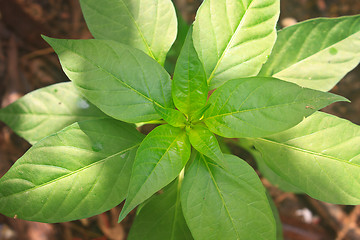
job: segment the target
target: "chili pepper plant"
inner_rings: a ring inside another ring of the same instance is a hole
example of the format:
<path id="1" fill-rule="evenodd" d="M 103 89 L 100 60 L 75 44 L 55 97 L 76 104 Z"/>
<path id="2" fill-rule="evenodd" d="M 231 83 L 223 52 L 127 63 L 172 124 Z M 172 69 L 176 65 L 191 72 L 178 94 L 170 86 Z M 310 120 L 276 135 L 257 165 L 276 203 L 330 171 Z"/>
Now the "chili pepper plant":
<path id="1" fill-rule="evenodd" d="M 139 205 L 128 239 L 215 239 L 249 239 L 260 240 L 281 239 L 280 226 L 276 227 L 276 210 L 271 208 L 271 201 L 256 172 L 247 162 L 221 148 L 224 138 L 237 139 L 238 144 L 253 154 L 263 175 L 284 190 L 307 194 L 316 199 L 332 203 L 353 205 L 360 204 L 360 127 L 344 119 L 318 111 L 329 104 L 347 99 L 329 92 L 345 74 L 357 66 L 360 60 L 360 16 L 311 19 L 277 31 L 277 23 L 280 10 L 280 0 L 204 0 L 196 15 L 196 19 L 189 28 L 181 26 L 181 32 L 188 31 L 185 36 L 179 35 L 176 45 L 182 47 L 171 75 L 164 68 L 167 54 L 177 37 L 178 23 L 175 9 L 171 0 L 80 0 L 85 19 L 94 39 L 78 40 L 43 37 L 57 53 L 64 71 L 71 81 L 53 85 L 31 92 L 0 111 L 0 120 L 33 145 L 0 180 L 0 212 L 5 215 L 32 221 L 54 223 L 86 218 L 106 211 L 126 200 L 119 217 L 120 222 Z M 157 124 L 146 137 L 136 128 L 146 124 Z"/>

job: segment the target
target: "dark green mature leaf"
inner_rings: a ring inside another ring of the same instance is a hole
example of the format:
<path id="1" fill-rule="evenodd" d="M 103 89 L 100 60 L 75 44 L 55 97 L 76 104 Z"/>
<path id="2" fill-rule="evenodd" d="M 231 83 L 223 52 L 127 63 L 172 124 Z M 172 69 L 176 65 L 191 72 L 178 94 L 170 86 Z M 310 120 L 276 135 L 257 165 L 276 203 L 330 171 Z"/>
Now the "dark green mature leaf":
<path id="1" fill-rule="evenodd" d="M 220 136 L 232 138 L 247 137 L 258 137 L 270 135 L 290 128 L 301 122 L 303 118 L 312 114 L 317 110 L 337 101 L 347 101 L 343 97 L 335 95 L 301 87 L 295 84 L 279 80 L 280 79 L 261 77 L 251 77 L 253 78 L 235 79 L 229 81 L 215 91 L 209 99 L 211 106 L 205 113 L 204 120 L 209 129 Z"/>
<path id="2" fill-rule="evenodd" d="M 345 74 L 357 66 L 360 60 L 360 15 L 328 19 L 324 18 L 308 20 L 284 29 L 278 32 L 278 38 L 269 59 L 262 69 L 259 75 L 266 76 L 273 76 L 280 79 L 296 83 L 301 86 L 324 91 L 328 91 L 339 81 L 343 78 Z"/>
<path id="3" fill-rule="evenodd" d="M 186 172 L 181 191 L 181 201 L 184 215 L 193 236 L 198 240 L 239 239 L 276 240 L 276 230 L 274 218 L 265 193 L 265 190 L 254 170 L 244 161 L 232 155 L 225 155 L 226 164 L 230 167 L 228 172 L 218 166 L 210 163 L 207 158 L 199 154 Z"/>
<path id="4" fill-rule="evenodd" d="M 125 198 L 129 183 L 131 170 L 136 151 L 143 137 L 138 131 L 130 125 L 119 121 L 108 119 L 92 120 L 76 123 L 53 135 L 42 140 L 36 144 L 21 158 L 11 168 L 0 180 L 0 212 L 5 215 L 38 222 L 62 222 L 89 217 L 108 210 L 120 203 Z"/>
<path id="5" fill-rule="evenodd" d="M 254 139 L 256 148 L 260 151 L 266 164 L 276 173 L 292 184 L 299 188 L 312 197 L 323 201 L 340 204 L 360 204 L 360 127 L 346 120 L 330 115 L 324 113 L 318 112 L 305 120 L 295 127 L 281 133 L 264 138 Z"/>
<path id="6" fill-rule="evenodd" d="M 218 142 L 215 136 L 209 129 L 204 126 L 200 125 L 196 125 L 191 127 L 191 128 L 187 133 L 189 137 L 190 142 L 194 148 L 198 151 L 216 162 L 222 166 L 225 166 L 224 161 L 224 157 L 223 153 L 222 153 Z"/>
<path id="7" fill-rule="evenodd" d="M 182 211 L 180 199 L 180 186 L 182 186 L 178 179 L 165 190 L 164 193 L 154 196 L 150 200 L 140 211 L 139 215 L 135 219 L 128 237 L 129 240 L 159 240 L 163 239 L 170 240 L 189 240 L 193 239 L 185 221 Z"/>
<path id="8" fill-rule="evenodd" d="M 135 207 L 150 197 L 156 192 L 168 184 L 175 179 L 184 167 L 190 157 L 191 147 L 185 131 L 182 129 L 173 127 L 169 125 L 162 125 L 153 130 L 143 141 L 137 152 L 132 172 L 129 189 L 125 204 L 119 217 L 119 222 Z"/>
<path id="9" fill-rule="evenodd" d="M 45 37 L 43 38 L 54 48 L 60 59 L 63 68 L 68 77 L 71 79 L 85 97 L 107 114 L 117 119 L 128 122 L 144 122 L 159 119 L 159 116 L 153 107 L 153 103 L 165 107 L 169 108 L 173 107 L 171 96 L 171 82 L 170 77 L 166 71 L 154 60 L 149 57 L 141 51 L 113 41 L 107 40 L 76 40 L 56 39 Z"/>
<path id="10" fill-rule="evenodd" d="M 39 89 L 28 94 L 6 107 L 7 108 L 0 109 L 0 120 L 4 122 L 15 131 L 18 135 L 22 137 L 32 144 L 34 144 L 41 139 L 54 133 L 75 122 L 85 120 L 107 118 L 107 116 L 97 108 L 86 100 L 75 88 L 71 82 L 66 83 L 61 83 Z"/>
<path id="11" fill-rule="evenodd" d="M 88 26 L 91 32 L 96 39 L 103 39 L 114 40 L 131 46 L 140 49 L 156 60 L 161 64 L 163 64 L 167 53 L 176 38 L 177 32 L 177 21 L 174 7 L 171 0 L 149 0 L 145 1 L 137 0 L 103 0 L 100 5 L 98 0 L 80 0 L 83 13 Z"/>
<path id="12" fill-rule="evenodd" d="M 154 104 L 154 107 L 155 109 L 158 113 L 166 122 L 175 127 L 183 127 L 186 125 L 186 121 L 187 121 L 184 115 L 179 111 L 174 109 L 158 107 L 158 106 Z"/>
<path id="13" fill-rule="evenodd" d="M 199 9 L 195 20 L 193 37 L 195 46 L 200 58 L 204 64 L 211 90 L 230 79 L 253 76 L 257 75 L 271 51 L 276 39 L 276 24 L 280 10 L 280 0 L 229 0 L 225 1 L 213 0 L 205 0 Z"/>
<path id="14" fill-rule="evenodd" d="M 179 57 L 176 65 L 175 70 L 174 76 L 172 84 L 172 94 L 174 103 L 177 108 L 182 112 L 188 116 L 191 116 L 195 112 L 205 106 L 207 100 L 208 92 L 208 87 L 206 79 L 206 74 L 203 65 L 200 60 L 193 45 L 192 34 L 192 26 L 188 32 L 185 42 Z"/>

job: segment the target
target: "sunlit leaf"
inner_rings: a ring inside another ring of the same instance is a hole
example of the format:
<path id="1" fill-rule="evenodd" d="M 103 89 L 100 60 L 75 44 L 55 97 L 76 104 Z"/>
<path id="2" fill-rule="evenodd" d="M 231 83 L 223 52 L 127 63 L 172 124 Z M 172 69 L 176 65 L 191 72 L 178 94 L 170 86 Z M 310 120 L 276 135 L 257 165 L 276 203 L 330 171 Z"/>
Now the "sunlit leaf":
<path id="1" fill-rule="evenodd" d="M 108 117 L 92 104 L 87 101 L 75 88 L 71 82 L 66 83 L 61 83 L 42 88 L 32 92 L 19 99 L 5 108 L 0 109 L 0 120 L 4 122 L 16 132 L 17 134 L 33 144 L 45 137 L 50 135 L 70 125 L 75 122 L 86 120 L 106 118 Z"/>
<path id="2" fill-rule="evenodd" d="M 126 195 L 130 179 L 130 175 L 136 151 L 143 137 L 133 126 L 115 120 L 105 119 L 103 120 L 92 120 L 76 123 L 53 135 L 42 140 L 33 146 L 24 156 L 20 158 L 0 180 L 0 212 L 5 215 L 32 221 L 45 222 L 62 222 L 85 218 L 104 212 L 114 207 L 123 201 Z"/>
<path id="3" fill-rule="evenodd" d="M 262 69 L 259 75 L 266 76 L 273 76 L 280 79 L 295 83 L 301 86 L 324 91 L 328 91 L 350 71 L 358 65 L 360 61 L 360 15 L 328 19 L 326 18 L 312 19 L 292 26 L 279 31 L 277 40 L 269 59 Z"/>

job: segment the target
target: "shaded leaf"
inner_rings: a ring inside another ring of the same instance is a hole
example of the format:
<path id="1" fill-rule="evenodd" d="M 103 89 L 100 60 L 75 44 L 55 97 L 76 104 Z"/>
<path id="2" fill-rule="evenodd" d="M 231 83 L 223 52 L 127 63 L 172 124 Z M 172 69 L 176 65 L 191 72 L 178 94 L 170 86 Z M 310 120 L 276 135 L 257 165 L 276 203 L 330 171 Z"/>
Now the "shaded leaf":
<path id="1" fill-rule="evenodd" d="M 175 8 L 176 12 L 178 25 L 178 33 L 176 39 L 174 43 L 170 49 L 166 57 L 166 61 L 165 62 L 164 67 L 169 73 L 169 74 L 173 76 L 176 63 L 180 53 L 183 46 L 190 26 L 185 20 L 182 16 L 182 14 L 176 9 Z M 174 4 L 174 0 L 172 0 L 173 2 Z"/>
<path id="2" fill-rule="evenodd" d="M 149 202 L 143 207 L 142 207 L 131 228 L 128 238 L 130 240 L 157 240 L 161 239 L 174 240 L 189 240 L 193 239 L 185 221 L 182 211 L 180 199 L 180 185 L 179 180 L 177 180 L 164 190 L 164 192 L 151 198 Z"/>
<path id="3" fill-rule="evenodd" d="M 268 191 L 266 191 L 266 195 L 268 200 L 274 217 L 276 224 L 276 240 L 282 240 L 284 239 L 283 234 L 282 222 L 281 221 L 278 210 Z"/>
<path id="4" fill-rule="evenodd" d="M 279 188 L 281 190 L 285 192 L 290 192 L 298 194 L 303 194 L 304 192 L 298 188 L 287 181 L 287 180 L 280 176 L 267 166 L 263 159 L 262 155 L 256 150 L 251 151 L 251 153 L 254 157 L 256 161 L 258 169 L 265 178 L 269 181 L 275 186 Z"/>
<path id="5" fill-rule="evenodd" d="M 243 138 L 236 141 L 237 145 L 249 152 L 253 157 L 256 162 L 257 166 L 258 171 L 259 170 L 263 177 L 264 177 L 273 185 L 277 187 L 281 190 L 285 192 L 299 193 L 303 193 L 303 191 L 302 191 L 293 185 L 288 182 L 269 168 L 264 161 L 262 157 L 260 152 L 255 149 L 254 144 L 250 138 Z"/>

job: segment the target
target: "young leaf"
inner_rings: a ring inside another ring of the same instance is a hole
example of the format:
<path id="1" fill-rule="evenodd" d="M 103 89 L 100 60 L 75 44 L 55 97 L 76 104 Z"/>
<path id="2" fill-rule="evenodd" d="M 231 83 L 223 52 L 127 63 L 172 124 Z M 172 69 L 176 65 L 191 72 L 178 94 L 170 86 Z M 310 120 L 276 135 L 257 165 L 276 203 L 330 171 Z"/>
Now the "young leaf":
<path id="1" fill-rule="evenodd" d="M 274 78 L 258 77 L 251 77 L 253 78 L 235 79 L 229 81 L 215 91 L 212 95 L 209 100 L 211 107 L 205 112 L 204 121 L 211 131 L 221 136 L 230 138 L 251 137 L 258 137 L 270 135 L 290 128 L 301 122 L 303 118 L 312 114 L 317 110 L 337 101 L 347 101 L 343 97 L 310 89 L 303 88 L 295 84 L 279 80 Z"/>
<path id="2" fill-rule="evenodd" d="M 4 122 L 16 132 L 20 136 L 32 144 L 34 144 L 41 139 L 54 133 L 70 125 L 75 122 L 79 121 L 95 119 L 107 118 L 107 116 L 97 108 L 86 100 L 75 88 L 71 82 L 61 83 L 39 89 L 28 94 L 6 107 L 7 108 L 0 109 L 0 120 Z"/>
<path id="3" fill-rule="evenodd" d="M 190 120 L 191 121 L 196 121 L 202 119 L 206 111 L 210 106 L 210 104 L 208 104 L 206 105 L 195 112 L 191 115 Z"/>
<path id="4" fill-rule="evenodd" d="M 0 212 L 5 215 L 32 221 L 45 222 L 62 222 L 89 217 L 111 209 L 124 200 L 128 187 L 131 170 L 136 151 L 142 139 L 142 135 L 131 125 L 110 119 L 92 120 L 76 123 L 53 135 L 42 140 L 36 144 L 21 158 L 11 168 L 0 180 Z"/>
<path id="5" fill-rule="evenodd" d="M 328 91 L 337 84 L 344 76 L 348 72 L 358 65 L 360 58 L 360 15 L 328 19 L 325 18 L 313 19 L 291 26 L 278 32 L 278 38 L 269 59 L 262 69 L 259 75 L 266 76 L 273 76 L 280 79 L 295 83 L 301 86 L 323 91 Z"/>
<path id="6" fill-rule="evenodd" d="M 119 217 L 119 222 L 135 207 L 150 197 L 156 192 L 168 184 L 176 178 L 187 162 L 190 156 L 191 148 L 189 141 L 184 130 L 167 125 L 162 125 L 153 130 L 143 141 L 137 152 L 135 161 L 133 167 L 128 193 L 125 204 Z"/>
<path id="7" fill-rule="evenodd" d="M 158 240 L 162 239 L 175 240 L 191 240 L 193 239 L 185 221 L 182 211 L 180 200 L 180 184 L 178 179 L 161 194 L 154 196 L 150 200 L 140 211 L 139 215 L 135 217 L 135 219 L 128 237 L 129 240 Z"/>
<path id="8" fill-rule="evenodd" d="M 186 133 L 188 134 L 191 145 L 198 151 L 213 160 L 219 164 L 224 167 L 225 166 L 223 153 L 222 153 L 218 142 L 216 138 L 212 132 L 207 128 L 204 126 L 198 125 L 196 125 L 191 127 L 191 129 Z"/>
<path id="9" fill-rule="evenodd" d="M 155 104 L 154 103 L 154 107 L 155 109 L 162 118 L 169 124 L 175 127 L 183 127 L 186 125 L 186 121 L 187 121 L 185 117 L 181 112 L 174 109 L 168 108 L 164 108 L 160 107 Z"/>
<path id="10" fill-rule="evenodd" d="M 194 25 L 194 31 L 193 35 L 195 47 L 201 60 L 204 64 L 211 90 L 230 79 L 253 76 L 257 75 L 271 51 L 276 39 L 276 24 L 280 11 L 279 0 L 229 0 L 225 1 L 213 0 L 205 0 L 198 11 Z"/>
<path id="11" fill-rule="evenodd" d="M 114 40 L 131 46 L 139 49 L 143 51 L 163 65 L 167 53 L 176 38 L 177 32 L 177 21 L 174 7 L 171 0 L 149 0 L 145 1 L 137 0 L 109 0 L 101 1 L 100 5 L 98 0 L 80 0 L 82 11 L 88 26 L 93 36 L 97 39 L 103 39 Z"/>
<path id="12" fill-rule="evenodd" d="M 176 64 L 174 76 L 172 84 L 172 95 L 175 106 L 182 112 L 188 116 L 190 116 L 195 112 L 200 109 L 206 104 L 208 93 L 208 87 L 206 79 L 206 74 L 203 65 L 199 59 L 195 49 L 194 49 L 192 37 L 192 26 L 188 32 L 184 45 L 181 51 L 180 55 Z"/>
<path id="13" fill-rule="evenodd" d="M 113 41 L 105 40 L 74 40 L 56 39 L 45 37 L 44 38 L 54 49 L 59 56 L 63 68 L 65 72 L 87 99 L 113 118 L 128 122 L 144 122 L 159 119 L 159 116 L 153 107 L 153 103 L 170 109 L 173 105 L 171 97 L 171 82 L 170 77 L 166 71 L 156 62 L 141 51 Z"/>
<path id="14" fill-rule="evenodd" d="M 356 205 L 360 203 L 360 127 L 346 120 L 324 113 L 318 112 L 305 120 L 295 127 L 284 132 L 264 138 L 255 139 L 255 146 L 261 153 L 266 164 L 276 173 L 292 184 L 299 188 L 312 197 L 323 201 L 340 204 L 351 204 Z"/>
<path id="15" fill-rule="evenodd" d="M 200 154 L 198 154 L 186 173 L 181 190 L 181 200 L 184 216 L 194 238 L 198 240 L 239 239 L 276 240 L 276 230 L 274 218 L 265 193 L 265 190 L 254 170 L 244 161 L 232 155 L 225 155 L 226 162 L 229 167 L 229 172 L 215 165 L 209 163 L 207 158 Z"/>

